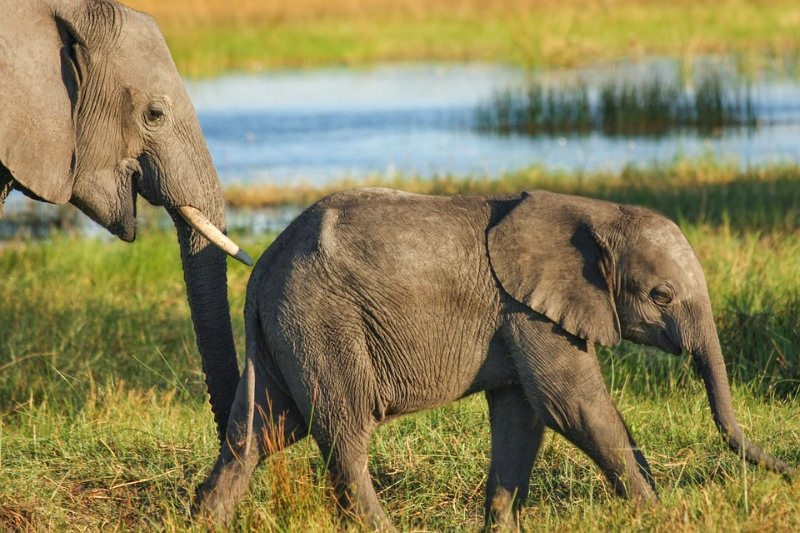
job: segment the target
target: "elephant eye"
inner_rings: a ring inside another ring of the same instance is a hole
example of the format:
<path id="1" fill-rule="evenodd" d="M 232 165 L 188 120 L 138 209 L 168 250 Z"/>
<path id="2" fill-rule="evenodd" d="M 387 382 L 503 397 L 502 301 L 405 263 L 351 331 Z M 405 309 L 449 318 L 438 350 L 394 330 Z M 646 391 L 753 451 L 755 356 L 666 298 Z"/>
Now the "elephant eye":
<path id="1" fill-rule="evenodd" d="M 670 286 L 665 284 L 661 284 L 653 288 L 650 292 L 650 297 L 656 304 L 661 305 L 669 305 L 672 301 L 674 297 L 673 291 Z"/>
<path id="2" fill-rule="evenodd" d="M 149 106 L 146 110 L 144 114 L 144 118 L 146 123 L 149 127 L 156 128 L 161 126 L 165 121 L 165 114 L 164 110 L 159 107 L 153 106 Z"/>

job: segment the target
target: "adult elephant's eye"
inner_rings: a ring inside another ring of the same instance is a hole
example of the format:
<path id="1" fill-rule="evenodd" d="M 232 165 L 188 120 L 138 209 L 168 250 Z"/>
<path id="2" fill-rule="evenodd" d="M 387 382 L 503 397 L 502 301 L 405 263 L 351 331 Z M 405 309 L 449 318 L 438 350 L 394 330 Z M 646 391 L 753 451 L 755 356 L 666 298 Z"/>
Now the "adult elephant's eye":
<path id="1" fill-rule="evenodd" d="M 668 285 L 664 284 L 660 284 L 653 288 L 650 292 L 650 297 L 656 304 L 664 306 L 670 304 L 674 298 L 674 294 L 672 288 Z"/>
<path id="2" fill-rule="evenodd" d="M 144 115 L 144 119 L 147 125 L 151 128 L 157 128 L 164 124 L 165 120 L 165 113 L 163 109 L 157 106 L 150 105 L 145 111 Z"/>

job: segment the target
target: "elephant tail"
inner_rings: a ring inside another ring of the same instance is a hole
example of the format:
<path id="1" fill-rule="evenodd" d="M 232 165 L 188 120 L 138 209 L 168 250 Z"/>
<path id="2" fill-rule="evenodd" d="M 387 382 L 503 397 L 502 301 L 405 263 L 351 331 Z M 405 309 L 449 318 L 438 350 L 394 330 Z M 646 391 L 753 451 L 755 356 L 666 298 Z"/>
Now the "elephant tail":
<path id="1" fill-rule="evenodd" d="M 254 367 L 255 361 L 249 350 L 248 352 L 245 370 L 246 390 L 247 395 L 246 402 L 246 435 L 244 457 L 249 456 L 250 450 L 252 443 L 255 406 L 255 369 Z"/>
<path id="2" fill-rule="evenodd" d="M 255 383 L 256 379 L 255 374 L 255 366 L 257 362 L 256 358 L 259 357 L 259 344 L 258 340 L 261 334 L 260 320 L 256 309 L 250 309 L 245 314 L 246 344 L 246 362 L 244 371 L 244 375 L 246 390 L 246 429 L 244 457 L 249 455 L 251 446 L 253 445 L 253 436 L 255 405 Z"/>

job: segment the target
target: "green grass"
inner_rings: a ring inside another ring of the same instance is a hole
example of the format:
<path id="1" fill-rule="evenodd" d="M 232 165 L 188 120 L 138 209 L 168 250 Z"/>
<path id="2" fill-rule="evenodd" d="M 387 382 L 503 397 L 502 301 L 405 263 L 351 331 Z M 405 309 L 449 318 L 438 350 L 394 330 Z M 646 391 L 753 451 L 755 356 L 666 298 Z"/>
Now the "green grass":
<path id="1" fill-rule="evenodd" d="M 145 227 L 135 244 L 62 236 L 40 243 L 13 243 L 0 250 L 0 489 L 0 527 L 14 530 L 113 529 L 183 530 L 194 527 L 185 515 L 191 496 L 215 460 L 215 434 L 202 383 L 174 235 Z M 800 465 L 800 328 L 800 187 L 795 169 L 769 169 L 744 175 L 713 166 L 676 167 L 594 178 L 544 176 L 535 172 L 509 176 L 502 187 L 535 184 L 651 206 L 678 220 L 704 265 L 733 384 L 734 402 L 740 423 L 754 440 L 794 465 Z M 562 438 L 549 432 L 533 472 L 531 493 L 523 519 L 529 531 L 686 531 L 796 531 L 800 526 L 800 486 L 743 463 L 724 446 L 713 425 L 702 385 L 685 359 L 626 343 L 614 350 L 600 349 L 601 366 L 616 403 L 651 463 L 662 498 L 659 506 L 639 509 L 614 497 L 592 462 Z M 401 419 L 380 429 L 373 440 L 370 467 L 387 511 L 402 529 L 453 530 L 480 526 L 490 440 L 484 399 L 479 395 L 443 408 Z M 260 466 L 237 517 L 238 530 L 330 530 L 342 527 L 328 491 L 323 462 L 312 442 L 305 441 Z M 231 305 L 237 342 L 243 343 L 241 312 L 248 269 L 230 262 Z M 239 236 L 251 253 L 263 250 L 271 236 Z M 473 190 L 475 183 L 452 178 L 442 190 Z"/>
<path id="2" fill-rule="evenodd" d="M 264 2 L 257 0 L 241 0 L 233 10 L 230 3 L 218 0 L 127 0 L 127 5 L 152 13 L 160 24 L 181 72 L 194 77 L 231 70 L 257 71 L 271 68 L 328 65 L 366 65 L 378 62 L 418 60 L 492 61 L 544 67 L 576 66 L 592 61 L 658 54 L 689 58 L 706 53 L 741 53 L 750 57 L 765 54 L 782 58 L 800 48 L 800 34 L 796 31 L 800 15 L 797 3 L 789 0 L 750 2 L 742 0 L 661 2 L 654 0 L 575 1 L 507 0 L 298 0 L 294 2 Z"/>

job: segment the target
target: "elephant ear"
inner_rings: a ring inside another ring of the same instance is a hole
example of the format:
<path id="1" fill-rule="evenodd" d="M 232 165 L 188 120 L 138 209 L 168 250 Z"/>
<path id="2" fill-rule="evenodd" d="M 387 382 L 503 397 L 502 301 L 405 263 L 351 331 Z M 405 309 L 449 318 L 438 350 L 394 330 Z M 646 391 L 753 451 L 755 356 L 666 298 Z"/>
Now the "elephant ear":
<path id="1" fill-rule="evenodd" d="M 503 289 L 513 298 L 558 324 L 566 331 L 581 338 L 608 346 L 619 344 L 621 338 L 619 321 L 610 287 L 610 274 L 614 269 L 614 260 L 608 246 L 600 235 L 604 226 L 609 225 L 620 212 L 615 204 L 541 191 L 523 194 L 521 200 L 488 232 L 487 245 L 492 268 Z"/>
<path id="2" fill-rule="evenodd" d="M 75 145 L 75 130 L 73 116 L 77 95 L 77 72 L 74 61 L 76 34 L 68 23 L 40 9 L 40 2 L 5 2 L 0 13 L 0 122 L 0 161 L 9 171 L 16 182 L 39 198 L 52 203 L 63 203 L 69 200 L 72 192 Z"/>

